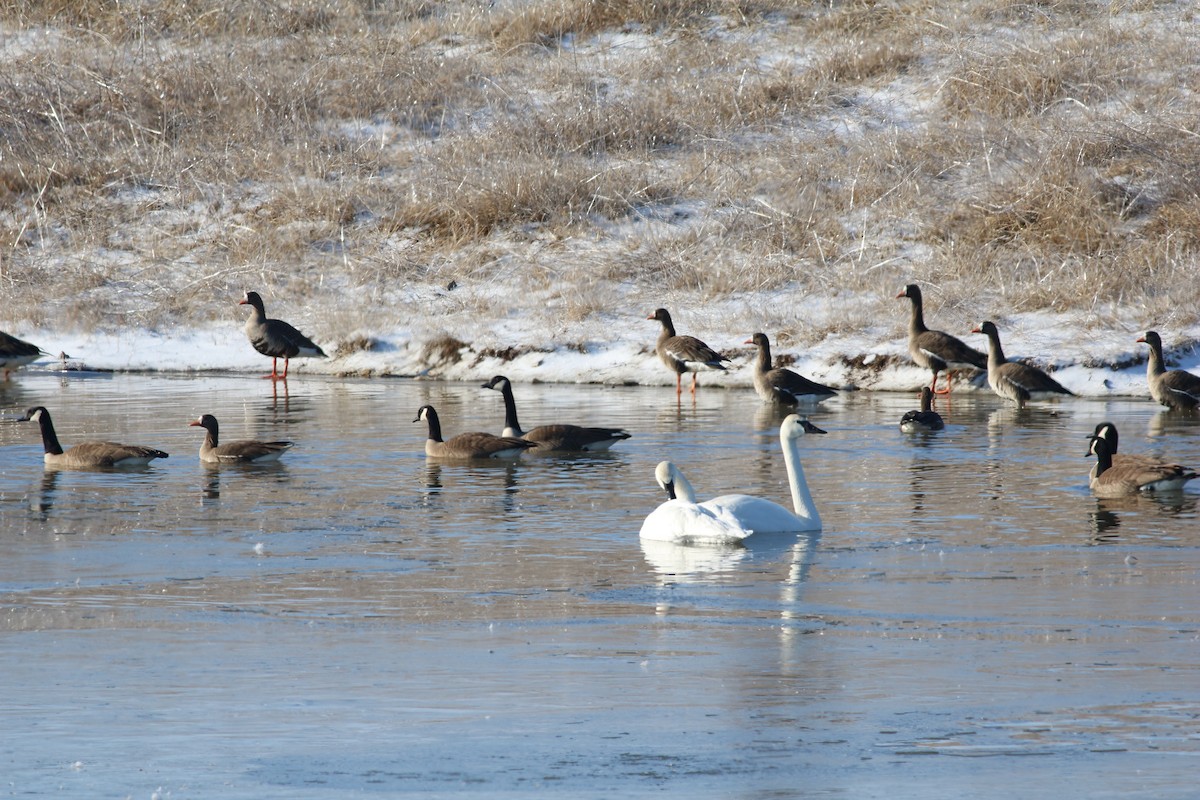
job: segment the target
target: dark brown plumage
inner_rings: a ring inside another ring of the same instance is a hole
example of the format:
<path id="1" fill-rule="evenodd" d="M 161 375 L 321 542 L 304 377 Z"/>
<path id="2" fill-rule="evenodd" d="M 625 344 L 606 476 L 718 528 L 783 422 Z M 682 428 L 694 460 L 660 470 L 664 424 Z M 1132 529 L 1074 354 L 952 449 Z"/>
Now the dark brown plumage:
<path id="1" fill-rule="evenodd" d="M 39 422 L 44 448 L 44 461 L 47 466 L 62 468 L 101 468 L 143 466 L 157 458 L 168 458 L 168 453 L 153 448 L 102 441 L 82 442 L 64 451 L 58 439 L 49 413 L 43 406 L 29 408 L 21 420 Z"/>
<path id="2" fill-rule="evenodd" d="M 926 326 L 923 316 L 923 299 L 920 288 L 915 284 L 907 284 L 896 298 L 908 297 L 911 301 L 911 313 L 908 344 L 910 355 L 915 363 L 932 371 L 931 391 L 938 394 L 949 394 L 951 390 L 953 371 L 957 369 L 987 369 L 987 355 L 970 347 L 959 339 L 943 331 L 931 330 Z M 947 384 L 945 390 L 938 390 L 936 386 L 938 373 L 947 370 Z"/>
<path id="3" fill-rule="evenodd" d="M 205 414 L 188 425 L 202 427 L 207 431 L 199 452 L 200 460 L 207 463 L 263 463 L 275 461 L 294 444 L 289 441 L 277 441 L 237 440 L 223 444 L 219 444 L 218 421 L 213 415 Z"/>
<path id="4" fill-rule="evenodd" d="M 434 408 L 430 404 L 420 407 L 413 422 L 426 421 L 428 428 L 428 437 L 425 444 L 425 454 L 430 457 L 453 459 L 472 459 L 505 458 L 513 457 L 526 450 L 536 447 L 535 443 L 517 437 L 499 437 L 483 432 L 471 432 L 460 434 L 448 440 L 443 440 L 439 418 Z"/>
<path id="5" fill-rule="evenodd" d="M 257 292 L 248 291 L 238 305 L 250 305 L 253 311 L 245 327 L 245 332 L 256 351 L 273 359 L 272 373 L 268 377 L 274 380 L 287 378 L 289 361 L 295 357 L 326 357 L 324 351 L 301 332 L 285 321 L 266 317 L 262 299 Z M 285 368 L 282 375 L 277 374 L 277 358 L 285 358 Z"/>
<path id="6" fill-rule="evenodd" d="M 923 431 L 935 431 L 944 429 L 944 421 L 938 413 L 932 410 L 933 391 L 928 387 L 923 387 L 921 391 L 920 400 L 921 405 L 920 410 L 910 410 L 903 415 L 899 426 L 902 431 L 909 433 Z"/>
<path id="7" fill-rule="evenodd" d="M 1071 392 L 1041 370 L 1018 362 L 1009 362 L 1004 355 L 1001 345 L 998 330 L 993 322 L 985 321 L 971 332 L 986 334 L 989 340 L 988 369 L 988 378 L 989 384 L 995 393 L 1016 403 L 1019 408 L 1023 408 L 1026 402 L 1035 396 L 1063 395 L 1074 396 Z"/>
<path id="8" fill-rule="evenodd" d="M 618 441 L 630 438 L 630 434 L 620 429 L 599 427 L 585 427 L 568 424 L 555 424 L 539 426 L 527 432 L 522 431 L 518 420 L 515 401 L 510 381 L 505 376 L 497 375 L 481 387 L 501 391 L 505 405 L 505 426 L 501 436 L 521 438 L 534 443 L 538 452 L 602 451 L 607 450 Z"/>
<path id="9" fill-rule="evenodd" d="M 1161 337 L 1156 331 L 1148 331 L 1136 342 L 1145 343 L 1150 347 L 1150 354 L 1147 365 L 1147 378 L 1149 390 L 1152 397 L 1163 405 L 1173 409 L 1194 409 L 1200 406 L 1200 377 L 1183 370 L 1167 370 L 1163 354 Z"/>
<path id="10" fill-rule="evenodd" d="M 646 319 L 658 320 L 662 325 L 662 330 L 656 344 L 656 351 L 663 363 L 677 375 L 677 395 L 681 394 L 681 376 L 686 372 L 691 372 L 693 376 L 691 391 L 694 396 L 697 388 L 698 371 L 711 370 L 726 371 L 722 363 L 732 360 L 718 353 L 698 338 L 686 335 L 677 335 L 669 313 L 665 308 L 659 308 Z"/>
<path id="11" fill-rule="evenodd" d="M 1178 465 L 1164 463 L 1154 464 L 1130 463 L 1114 464 L 1109 446 L 1106 440 L 1100 437 L 1091 437 L 1088 456 L 1095 455 L 1098 461 L 1089 475 L 1089 486 L 1096 497 L 1107 498 L 1119 497 L 1141 493 L 1171 492 L 1180 491 L 1187 482 L 1198 477 L 1198 473 Z"/>
<path id="12" fill-rule="evenodd" d="M 754 385 L 757 393 L 764 401 L 781 405 L 792 406 L 803 403 L 817 403 L 836 395 L 837 390 L 811 380 L 793 371 L 783 367 L 773 368 L 769 339 L 764 333 L 757 332 L 744 344 L 754 344 L 758 349 L 753 376 Z"/>
<path id="13" fill-rule="evenodd" d="M 11 372 L 35 360 L 45 353 L 37 346 L 0 331 L 0 368 L 3 372 L 3 380 L 8 380 Z"/>

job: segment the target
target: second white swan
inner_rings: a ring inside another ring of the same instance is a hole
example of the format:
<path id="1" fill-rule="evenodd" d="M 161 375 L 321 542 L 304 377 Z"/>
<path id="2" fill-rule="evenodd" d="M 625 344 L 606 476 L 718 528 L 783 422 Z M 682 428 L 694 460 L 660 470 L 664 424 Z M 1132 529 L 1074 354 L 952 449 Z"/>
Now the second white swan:
<path id="1" fill-rule="evenodd" d="M 670 499 L 654 510 L 643 523 L 639 536 L 651 540 L 696 543 L 724 543 L 737 542 L 754 533 L 814 531 L 821 529 L 821 521 L 806 482 L 800 461 L 798 439 L 805 434 L 822 434 L 826 432 L 793 413 L 785 418 L 780 429 L 780 436 L 793 502 L 792 511 L 774 502 L 745 494 L 723 495 L 701 503 L 696 502 L 694 490 L 678 468 L 669 461 L 659 462 L 654 475 Z"/>

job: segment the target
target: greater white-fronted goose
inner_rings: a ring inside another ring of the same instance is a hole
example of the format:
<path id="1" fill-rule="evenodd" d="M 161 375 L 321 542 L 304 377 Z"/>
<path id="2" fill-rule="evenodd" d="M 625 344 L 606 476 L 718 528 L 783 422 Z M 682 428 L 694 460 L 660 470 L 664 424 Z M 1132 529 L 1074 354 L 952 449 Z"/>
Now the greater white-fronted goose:
<path id="1" fill-rule="evenodd" d="M 257 292 L 248 291 L 239 305 L 250 305 L 253 311 L 245 327 L 246 334 L 256 351 L 273 359 L 272 372 L 268 377 L 274 380 L 287 380 L 289 360 L 295 357 L 327 357 L 323 350 L 297 329 L 285 321 L 266 317 L 262 299 Z M 285 368 L 282 375 L 277 374 L 277 358 L 285 358 Z"/>
<path id="2" fill-rule="evenodd" d="M 837 390 L 811 380 L 795 372 L 783 367 L 773 368 L 769 339 L 764 333 L 757 332 L 744 344 L 753 344 L 759 349 L 754 369 L 753 380 L 756 393 L 766 402 L 789 406 L 818 403 L 837 394 Z"/>
<path id="3" fill-rule="evenodd" d="M 932 410 L 933 391 L 928 387 L 922 387 L 920 398 L 921 410 L 911 410 L 905 413 L 900 422 L 900 430 L 907 433 L 943 430 L 944 422 L 940 414 Z"/>
<path id="4" fill-rule="evenodd" d="M 698 338 L 686 335 L 677 335 L 669 312 L 664 308 L 659 308 L 646 319 L 656 320 L 661 323 L 662 329 L 656 344 L 656 351 L 663 363 L 677 375 L 677 396 L 681 394 L 681 375 L 690 371 L 693 375 L 691 391 L 695 395 L 697 386 L 698 372 L 702 370 L 726 371 L 722 363 L 732 360 L 718 353 Z"/>
<path id="5" fill-rule="evenodd" d="M 969 346 L 959 339 L 942 331 L 928 329 L 923 318 L 923 298 L 920 288 L 915 284 L 908 284 L 896 297 L 911 299 L 911 312 L 908 345 L 910 354 L 915 364 L 932 370 L 932 380 L 929 388 L 936 394 L 947 394 L 951 392 L 953 372 L 959 369 L 988 369 L 987 355 Z M 944 390 L 937 390 L 937 378 L 940 371 L 947 371 L 947 384 Z"/>
<path id="6" fill-rule="evenodd" d="M 1089 475 L 1089 486 L 1096 497 L 1111 498 L 1146 493 L 1177 492 L 1189 481 L 1198 477 L 1198 473 L 1181 466 L 1166 463 L 1150 464 L 1126 462 L 1119 464 L 1114 464 L 1108 442 L 1103 438 L 1094 436 L 1090 440 L 1088 456 L 1095 455 L 1097 462 Z"/>
<path id="7" fill-rule="evenodd" d="M 659 462 L 655 471 L 656 479 L 669 498 L 646 518 L 640 531 L 641 538 L 682 543 L 721 543 L 741 540 L 753 533 L 766 533 L 820 530 L 822 523 L 806 482 L 800 460 L 798 440 L 804 435 L 826 433 L 807 420 L 790 413 L 780 426 L 780 438 L 789 479 L 793 505 L 792 511 L 772 501 L 745 494 L 724 495 L 697 504 L 692 486 L 672 462 Z"/>
<path id="8" fill-rule="evenodd" d="M 0 331 L 0 368 L 3 372 L 3 379 L 8 380 L 11 372 L 36 360 L 40 355 L 49 355 L 35 345 Z"/>
<path id="9" fill-rule="evenodd" d="M 527 432 L 522 431 L 518 419 L 515 401 L 510 381 L 505 376 L 497 375 L 481 387 L 501 391 L 505 406 L 505 426 L 501 436 L 521 438 L 534 443 L 539 452 L 605 451 L 618 441 L 630 438 L 630 434 L 621 429 L 598 427 L 584 427 L 568 424 L 555 424 L 539 426 Z"/>
<path id="10" fill-rule="evenodd" d="M 202 427 L 207 431 L 199 452 L 200 461 L 208 463 L 264 463 L 276 461 L 286 451 L 294 445 L 291 441 L 276 441 L 238 440 L 219 444 L 218 420 L 212 414 L 205 414 L 188 425 Z"/>
<path id="11" fill-rule="evenodd" d="M 1200 403 L 1200 377 L 1183 370 L 1167 370 L 1163 356 L 1161 336 L 1155 331 L 1147 331 L 1135 341 L 1150 346 L 1150 354 L 1147 365 L 1147 378 L 1150 394 L 1157 401 L 1168 408 L 1184 410 L 1197 408 Z"/>
<path id="12" fill-rule="evenodd" d="M 436 411 L 431 405 L 424 405 L 419 409 L 413 422 L 425 421 L 428 426 L 428 437 L 425 444 L 425 454 L 430 457 L 452 459 L 479 459 L 510 458 L 537 446 L 534 442 L 515 437 L 500 437 L 484 432 L 470 432 L 457 435 L 448 440 L 443 440 L 440 421 Z"/>
<path id="13" fill-rule="evenodd" d="M 992 321 L 985 321 L 971 332 L 985 334 L 989 341 L 989 351 L 987 364 L 989 385 L 996 394 L 1012 401 L 1021 409 L 1030 398 L 1058 395 L 1074 396 L 1072 393 L 1040 369 L 1017 362 L 1008 362 L 1002 350 L 998 330 Z"/>
<path id="14" fill-rule="evenodd" d="M 34 421 L 39 423 L 45 453 L 44 458 L 46 466 L 69 468 L 96 468 L 142 466 L 157 458 L 168 458 L 167 452 L 148 447 L 100 441 L 82 442 L 64 451 L 58 439 L 49 413 L 44 406 L 29 408 L 20 421 Z"/>

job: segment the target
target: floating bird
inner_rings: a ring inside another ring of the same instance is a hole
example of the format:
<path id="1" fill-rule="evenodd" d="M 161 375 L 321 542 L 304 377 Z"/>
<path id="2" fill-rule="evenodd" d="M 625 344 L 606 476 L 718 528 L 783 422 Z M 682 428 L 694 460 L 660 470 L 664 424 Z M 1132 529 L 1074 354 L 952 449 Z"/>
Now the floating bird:
<path id="1" fill-rule="evenodd" d="M 656 344 L 656 351 L 663 363 L 677 375 L 677 396 L 681 394 L 681 375 L 688 371 L 693 374 L 691 393 L 695 394 L 697 386 L 698 372 L 702 370 L 726 371 L 722 363 L 732 360 L 718 353 L 698 338 L 686 335 L 677 335 L 669 313 L 665 308 L 660 308 L 646 318 L 659 321 L 662 325 L 662 330 Z"/>
<path id="2" fill-rule="evenodd" d="M 597 427 L 584 427 L 568 424 L 554 424 L 539 426 L 527 432 L 522 431 L 518 421 L 516 406 L 511 383 L 505 376 L 497 375 L 481 387 L 501 391 L 505 405 L 505 426 L 501 436 L 521 438 L 534 443 L 537 451 L 548 452 L 587 451 L 591 452 L 608 450 L 616 442 L 630 438 L 630 434 L 621 429 Z"/>
<path id="3" fill-rule="evenodd" d="M 44 406 L 29 408 L 20 421 L 34 421 L 39 423 L 45 453 L 44 461 L 47 466 L 70 468 L 82 468 L 144 466 L 154 459 L 168 457 L 167 453 L 153 448 L 100 441 L 82 442 L 64 451 L 58 439 L 49 413 Z"/>
<path id="4" fill-rule="evenodd" d="M 3 372 L 3 378 L 7 381 L 11 373 L 17 369 L 36 360 L 40 355 L 48 355 L 37 346 L 0 331 L 0 368 Z"/>
<path id="5" fill-rule="evenodd" d="M 253 312 L 245 325 L 245 332 L 256 351 L 273 359 L 272 372 L 268 377 L 273 380 L 287 380 L 289 360 L 295 357 L 326 357 L 324 351 L 306 336 L 287 322 L 266 317 L 262 299 L 257 292 L 248 291 L 238 305 L 251 305 Z M 285 368 L 281 376 L 277 374 L 277 358 L 285 358 Z"/>
<path id="6" fill-rule="evenodd" d="M 921 410 L 910 410 L 903 415 L 899 426 L 901 431 L 908 433 L 943 430 L 944 422 L 940 414 L 932 410 L 933 391 L 928 387 L 922 387 L 920 398 Z"/>
<path id="7" fill-rule="evenodd" d="M 1198 477 L 1198 473 L 1181 466 L 1163 463 L 1158 464 L 1126 463 L 1114 465 L 1110 446 L 1103 437 L 1092 436 L 1087 456 L 1096 455 L 1097 462 L 1089 475 L 1089 486 L 1096 497 L 1111 498 L 1144 493 L 1179 492 L 1187 482 Z"/>
<path id="8" fill-rule="evenodd" d="M 780 436 L 793 502 L 792 512 L 775 502 L 743 494 L 723 495 L 698 504 L 691 485 L 671 461 L 660 462 L 655 469 L 656 480 L 670 498 L 648 515 L 639 531 L 642 538 L 683 543 L 726 543 L 737 542 L 754 533 L 764 533 L 820 530 L 821 521 L 806 482 L 800 460 L 798 439 L 806 434 L 822 434 L 826 432 L 792 413 L 781 423 Z"/>
<path id="9" fill-rule="evenodd" d="M 1200 403 L 1200 377 L 1181 369 L 1167 370 L 1163 356 L 1161 336 L 1155 331 L 1147 331 L 1135 341 L 1150 346 L 1150 354 L 1147 364 L 1147 380 L 1150 393 L 1153 398 L 1166 407 L 1179 410 L 1195 409 Z"/>
<path id="10" fill-rule="evenodd" d="M 909 284 L 898 294 L 897 298 L 909 297 L 912 303 L 908 345 L 910 354 L 915 363 L 932 371 L 933 377 L 929 388 L 936 394 L 950 394 L 953 374 L 955 369 L 988 369 L 987 355 L 970 347 L 959 339 L 947 333 L 927 328 L 923 316 L 923 301 L 920 288 L 915 284 Z M 938 373 L 947 370 L 947 383 L 944 391 L 936 388 Z"/>
<path id="11" fill-rule="evenodd" d="M 274 441 L 240 440 L 219 444 L 218 421 L 212 414 L 205 414 L 188 425 L 205 428 L 206 434 L 199 452 L 200 461 L 208 463 L 264 463 L 277 461 L 279 457 L 294 444 L 289 441 Z"/>
<path id="12" fill-rule="evenodd" d="M 815 404 L 836 395 L 838 390 L 815 382 L 797 373 L 785 368 L 772 368 L 772 359 L 768 337 L 759 331 L 744 343 L 757 345 L 758 353 L 753 375 L 753 381 L 757 394 L 766 402 L 790 406 L 801 404 Z"/>
<path id="13" fill-rule="evenodd" d="M 987 364 L 989 385 L 996 394 L 1012 401 L 1021 409 L 1030 398 L 1051 396 L 1055 394 L 1073 396 L 1072 393 L 1040 369 L 1021 363 L 1007 361 L 1002 349 L 998 331 L 993 322 L 985 321 L 971 332 L 986 334 L 989 340 L 989 351 Z"/>
<path id="14" fill-rule="evenodd" d="M 425 444 L 426 456 L 451 459 L 474 459 L 507 458 L 513 457 L 524 451 L 538 446 L 533 442 L 515 437 L 500 437 L 484 432 L 473 432 L 463 433 L 445 441 L 442 438 L 440 421 L 436 411 L 431 405 L 424 405 L 419 409 L 413 422 L 425 421 L 428 426 L 428 437 Z"/>
<path id="15" fill-rule="evenodd" d="M 1089 445 L 1092 438 L 1098 438 L 1106 443 L 1113 467 L 1153 467 L 1166 466 L 1184 468 L 1160 458 L 1145 454 L 1118 453 L 1119 445 L 1119 435 L 1116 427 L 1111 421 L 1097 424 L 1089 439 Z M 1089 477 L 1095 477 L 1098 466 L 1094 464 Z M 1093 454 L 1089 448 L 1088 456 Z"/>

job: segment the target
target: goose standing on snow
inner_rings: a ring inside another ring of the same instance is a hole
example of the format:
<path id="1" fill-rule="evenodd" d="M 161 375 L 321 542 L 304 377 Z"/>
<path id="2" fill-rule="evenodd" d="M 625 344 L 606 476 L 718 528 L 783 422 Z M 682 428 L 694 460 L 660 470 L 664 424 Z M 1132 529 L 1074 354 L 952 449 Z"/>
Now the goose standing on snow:
<path id="1" fill-rule="evenodd" d="M 485 459 L 514 457 L 526 450 L 536 447 L 535 443 L 514 437 L 500 437 L 484 432 L 474 432 L 462 433 L 448 440 L 443 441 L 439 417 L 432 405 L 424 405 L 419 409 L 413 422 L 425 421 L 428 426 L 428 437 L 425 444 L 425 454 L 430 457 L 453 459 Z"/>
<path id="2" fill-rule="evenodd" d="M 1147 364 L 1147 380 L 1151 396 L 1161 404 L 1169 408 L 1181 410 L 1195 409 L 1200 403 L 1200 377 L 1181 369 L 1167 370 L 1163 356 L 1161 336 L 1155 331 L 1146 331 L 1144 335 L 1135 341 L 1150 346 L 1150 354 Z"/>
<path id="3" fill-rule="evenodd" d="M 815 404 L 836 395 L 838 390 L 815 382 L 797 373 L 785 368 L 772 368 L 772 360 L 769 339 L 764 333 L 757 332 L 744 344 L 753 344 L 759 349 L 753 375 L 753 380 L 756 392 L 766 402 L 790 406 L 801 404 Z"/>
<path id="4" fill-rule="evenodd" d="M 677 396 L 681 395 L 681 375 L 688 371 L 693 374 L 691 393 L 695 395 L 699 370 L 726 371 L 722 363 L 732 360 L 718 353 L 698 338 L 686 335 L 677 335 L 669 312 L 664 308 L 659 308 L 646 319 L 656 320 L 661 323 L 662 329 L 656 344 L 656 351 L 663 363 L 677 375 Z"/>
<path id="5" fill-rule="evenodd" d="M 899 426 L 901 431 L 908 433 L 943 430 L 944 422 L 940 414 L 932 410 L 933 391 L 928 387 L 922 387 L 920 398 L 921 410 L 910 410 L 903 415 Z"/>
<path id="6" fill-rule="evenodd" d="M 993 322 L 985 321 L 971 332 L 985 334 L 989 338 L 988 369 L 988 383 L 995 393 L 1016 403 L 1019 408 L 1023 408 L 1026 402 L 1036 396 L 1047 397 L 1055 394 L 1073 396 L 1072 393 L 1040 369 L 1020 363 L 1007 361 L 1001 346 L 998 330 Z"/>
<path id="7" fill-rule="evenodd" d="M 668 461 L 660 462 L 655 471 L 656 480 L 670 498 L 648 515 L 640 529 L 640 536 L 647 539 L 683 543 L 716 543 L 740 541 L 753 533 L 816 531 L 821 529 L 821 520 L 807 485 L 800 461 L 798 439 L 806 434 L 822 434 L 826 432 L 792 413 L 781 423 L 780 436 L 793 502 L 793 511 L 769 500 L 742 494 L 723 495 L 697 504 L 691 485 L 675 465 Z"/>
<path id="8" fill-rule="evenodd" d="M 1198 477 L 1198 473 L 1178 465 L 1162 463 L 1157 464 L 1125 463 L 1114 465 L 1110 446 L 1104 438 L 1094 436 L 1090 440 L 1088 456 L 1096 455 L 1097 462 L 1089 475 L 1089 485 L 1093 493 L 1099 498 L 1112 498 L 1145 493 L 1179 492 L 1188 481 Z"/>
<path id="9" fill-rule="evenodd" d="M 82 442 L 64 451 L 58 439 L 49 413 L 45 407 L 38 406 L 29 409 L 20 421 L 34 421 L 39 423 L 45 453 L 44 461 L 47 466 L 70 468 L 95 468 L 144 466 L 154 459 L 168 457 L 167 453 L 153 448 L 100 441 Z"/>
<path id="10" fill-rule="evenodd" d="M 245 325 L 245 332 L 255 350 L 273 359 L 272 372 L 268 377 L 273 380 L 287 380 L 289 360 L 295 357 L 327 357 L 323 350 L 297 329 L 285 321 L 266 317 L 262 299 L 257 292 L 248 291 L 238 305 L 251 305 L 253 312 Z M 277 358 L 285 358 L 285 368 L 282 375 L 277 374 Z"/>
<path id="11" fill-rule="evenodd" d="M 931 369 L 933 376 L 929 389 L 936 394 L 950 394 L 953 372 L 957 369 L 988 369 L 988 359 L 985 354 L 972 348 L 957 338 L 947 333 L 927 328 L 923 316 L 923 301 L 920 288 L 915 284 L 907 284 L 896 298 L 908 297 L 911 301 L 911 313 L 908 346 L 910 355 L 916 365 Z M 947 385 L 943 391 L 936 388 L 938 373 L 947 370 Z"/>
<path id="12" fill-rule="evenodd" d="M 586 451 L 590 452 L 605 451 L 618 441 L 630 438 L 630 434 L 621 429 L 597 427 L 584 427 L 568 424 L 555 424 L 539 426 L 527 432 L 522 431 L 518 419 L 515 401 L 510 381 L 505 376 L 497 375 L 481 387 L 501 391 L 505 405 L 505 426 L 502 437 L 522 438 L 535 444 L 538 452 L 554 452 Z"/>
<path id="13" fill-rule="evenodd" d="M 200 461 L 208 463 L 264 463 L 277 461 L 280 456 L 294 444 L 289 441 L 276 441 L 238 440 L 219 445 L 218 421 L 212 414 L 204 414 L 188 426 L 204 427 L 206 434 L 199 452 Z"/>
<path id="14" fill-rule="evenodd" d="M 23 366 L 32 362 L 42 355 L 48 355 L 37 346 L 0 331 L 0 368 L 3 372 L 3 380 L 9 380 L 10 373 Z"/>

